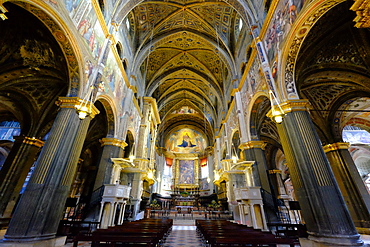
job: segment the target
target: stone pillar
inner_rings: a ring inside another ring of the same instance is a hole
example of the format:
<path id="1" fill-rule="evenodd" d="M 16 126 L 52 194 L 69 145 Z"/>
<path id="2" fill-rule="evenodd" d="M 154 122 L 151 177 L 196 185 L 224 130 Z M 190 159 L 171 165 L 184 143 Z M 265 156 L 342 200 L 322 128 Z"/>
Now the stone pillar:
<path id="1" fill-rule="evenodd" d="M 21 190 L 28 173 L 34 162 L 39 149 L 43 146 L 44 142 L 38 139 L 22 136 L 18 136 L 20 137 L 15 137 L 15 141 L 11 151 L 5 162 L 5 163 L 0 171 L 0 218 L 10 218 L 14 207 L 18 199 Z"/>
<path id="2" fill-rule="evenodd" d="M 154 143 L 150 145 L 152 140 L 149 140 L 148 141 L 149 134 L 153 134 L 152 139 L 155 138 L 157 125 L 160 123 L 160 119 L 157 107 L 157 104 L 154 98 L 148 97 L 144 97 L 143 114 L 139 131 L 138 144 L 136 147 L 136 154 L 137 158 L 149 158 L 152 153 L 152 150 L 155 150 Z M 149 145 L 151 150 L 147 150 Z"/>
<path id="3" fill-rule="evenodd" d="M 335 143 L 324 146 L 324 150 L 327 156 L 336 179 L 352 218 L 358 231 L 364 233 L 368 232 L 370 227 L 370 216 L 369 212 L 370 206 L 370 197 L 364 184 L 359 174 L 355 164 L 348 150 L 349 146 L 349 143 L 345 143 L 339 142 L 340 143 Z"/>
<path id="4" fill-rule="evenodd" d="M 54 238 L 59 224 L 74 175 L 90 121 L 98 111 L 94 108 L 95 112 L 84 119 L 80 119 L 76 113 L 75 105 L 79 102 L 79 98 L 71 98 L 63 97 L 59 99 L 60 108 L 50 133 L 50 135 L 37 161 L 35 170 L 19 203 L 10 223 L 9 227 L 5 235 L 4 241 L 34 241 Z"/>
<path id="5" fill-rule="evenodd" d="M 100 161 L 98 170 L 97 175 L 95 180 L 94 189 L 95 190 L 99 188 L 105 184 L 109 184 L 111 179 L 112 173 L 112 163 L 111 158 L 123 157 L 124 149 L 127 145 L 125 141 L 114 138 L 103 138 L 101 141 L 101 145 L 104 147 Z"/>
<path id="6" fill-rule="evenodd" d="M 131 187 L 131 192 L 130 196 L 132 197 L 130 205 L 134 206 L 133 207 L 132 218 L 136 219 L 135 218 L 138 213 L 141 200 L 141 198 L 143 190 L 143 178 L 144 174 L 140 172 L 133 172 L 133 177 Z"/>
<path id="7" fill-rule="evenodd" d="M 357 232 L 344 201 L 325 154 L 322 148 L 320 141 L 308 112 L 308 101 L 304 100 L 295 100 L 283 103 L 280 106 L 283 111 L 281 116 L 274 115 L 274 109 L 269 112 L 268 116 L 277 121 L 277 127 L 288 165 L 296 195 L 302 209 L 302 213 L 305 220 L 309 235 L 308 240 L 302 239 L 302 241 L 312 241 L 313 246 L 318 246 L 318 244 L 342 246 L 357 246 L 362 245 L 362 240 Z"/>
<path id="8" fill-rule="evenodd" d="M 252 170 L 253 174 L 254 182 L 255 186 L 260 186 L 261 188 L 269 193 L 271 193 L 270 185 L 267 170 L 268 170 L 265 157 L 264 151 L 263 151 L 266 145 L 267 144 L 262 141 L 248 141 L 250 142 L 242 143 L 239 147 L 242 151 L 243 149 L 244 155 L 245 153 L 246 160 L 251 160 L 255 161 L 255 163 Z"/>

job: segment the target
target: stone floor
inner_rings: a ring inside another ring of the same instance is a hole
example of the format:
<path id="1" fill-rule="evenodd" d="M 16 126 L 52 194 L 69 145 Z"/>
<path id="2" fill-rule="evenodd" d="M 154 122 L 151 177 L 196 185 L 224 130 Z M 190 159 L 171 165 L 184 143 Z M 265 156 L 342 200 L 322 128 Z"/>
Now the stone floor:
<path id="1" fill-rule="evenodd" d="M 172 230 L 166 241 L 162 247 L 178 247 L 182 246 L 187 247 L 199 247 L 203 246 L 200 237 L 196 234 L 195 220 L 185 219 L 175 219 Z M 366 246 L 370 246 L 370 235 L 361 235 L 362 240 L 365 242 Z M 80 247 L 89 247 L 91 246 L 90 242 L 82 242 L 77 245 Z M 5 230 L 0 230 L 0 239 L 2 239 L 5 233 Z M 74 243 L 68 243 L 63 246 L 66 247 L 72 247 Z M 278 247 L 284 247 L 289 245 L 281 245 Z"/>

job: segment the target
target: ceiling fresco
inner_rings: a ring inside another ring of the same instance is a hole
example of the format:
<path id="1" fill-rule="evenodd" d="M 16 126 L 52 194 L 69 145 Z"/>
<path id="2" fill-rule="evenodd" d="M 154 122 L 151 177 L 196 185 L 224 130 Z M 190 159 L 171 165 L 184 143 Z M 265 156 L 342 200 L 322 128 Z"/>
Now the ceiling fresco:
<path id="1" fill-rule="evenodd" d="M 156 98 L 162 123 L 159 129 L 161 134 L 166 136 L 182 128 L 190 128 L 204 133 L 211 141 L 216 134 L 217 126 L 225 116 L 230 94 L 231 82 L 236 74 L 234 56 L 237 39 L 243 29 L 242 18 L 234 8 L 222 1 L 207 2 L 201 1 L 188 1 L 170 1 L 172 2 L 153 1 L 143 2 L 134 8 L 129 14 L 130 24 L 135 31 L 132 38 L 137 46 L 133 48 L 136 52 L 134 70 L 142 75 L 146 96 Z M 188 107 L 195 110 L 198 114 L 178 114 L 183 107 Z"/>

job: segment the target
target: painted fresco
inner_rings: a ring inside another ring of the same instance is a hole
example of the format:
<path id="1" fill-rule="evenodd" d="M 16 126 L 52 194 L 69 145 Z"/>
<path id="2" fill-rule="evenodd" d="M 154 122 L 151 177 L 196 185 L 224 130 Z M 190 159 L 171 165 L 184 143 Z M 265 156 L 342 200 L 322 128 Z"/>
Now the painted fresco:
<path id="1" fill-rule="evenodd" d="M 187 106 L 184 106 L 180 108 L 181 109 L 176 110 L 173 112 L 171 113 L 174 114 L 190 114 L 199 113 L 192 108 Z"/>
<path id="2" fill-rule="evenodd" d="M 123 89 L 124 89 L 122 84 L 124 83 L 120 75 L 120 71 L 116 63 L 113 53 L 110 51 L 108 55 L 107 62 L 105 65 L 103 72 L 103 81 L 105 85 L 105 87 L 109 87 L 106 90 L 106 92 L 113 95 L 116 100 L 120 101 L 123 96 Z"/>
<path id="3" fill-rule="evenodd" d="M 197 131 L 187 128 L 183 128 L 185 129 L 178 130 L 171 134 L 169 138 L 165 141 L 166 145 L 166 149 L 173 152 L 185 153 L 189 153 L 202 152 L 207 147 L 207 143 L 206 140 L 202 134 Z"/>
<path id="4" fill-rule="evenodd" d="M 194 160 L 180 160 L 179 163 L 179 172 L 180 174 L 178 182 L 180 184 L 194 184 Z"/>
<path id="5" fill-rule="evenodd" d="M 370 133 L 365 130 L 344 130 L 342 136 L 343 134 L 343 141 L 348 142 L 352 144 L 370 144 Z"/>
<path id="6" fill-rule="evenodd" d="M 207 180 L 207 178 L 202 178 L 200 181 L 200 190 L 209 190 L 210 188 L 209 189 L 209 184 Z"/>
<path id="7" fill-rule="evenodd" d="M 81 0 L 64 0 L 65 6 L 68 11 L 70 16 L 77 27 L 78 31 L 81 35 L 86 41 L 89 47 L 93 54 L 94 58 L 98 58 L 101 51 L 102 45 L 104 41 L 105 37 L 103 32 L 98 21 L 98 19 L 91 3 L 91 1 Z"/>
<path id="8" fill-rule="evenodd" d="M 271 20 L 271 22 L 267 31 L 264 39 L 266 52 L 271 65 L 273 64 L 276 56 L 281 48 L 282 41 L 284 40 L 302 7 L 305 0 L 283 0 L 279 2 L 279 3 L 275 11 L 275 13 Z"/>

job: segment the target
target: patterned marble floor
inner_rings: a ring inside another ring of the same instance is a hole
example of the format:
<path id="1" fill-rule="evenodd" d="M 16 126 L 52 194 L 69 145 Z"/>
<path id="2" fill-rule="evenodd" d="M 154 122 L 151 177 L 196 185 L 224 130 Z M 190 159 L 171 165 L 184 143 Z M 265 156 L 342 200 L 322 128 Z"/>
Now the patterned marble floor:
<path id="1" fill-rule="evenodd" d="M 172 232 L 170 234 L 167 238 L 166 241 L 163 246 L 166 247 L 178 247 L 182 246 L 189 247 L 197 247 L 202 246 L 202 242 L 200 237 L 197 235 L 196 231 L 196 227 L 194 224 L 194 220 L 190 221 L 191 220 L 187 221 L 181 220 L 183 221 L 174 221 L 174 224 L 172 228 Z"/>

